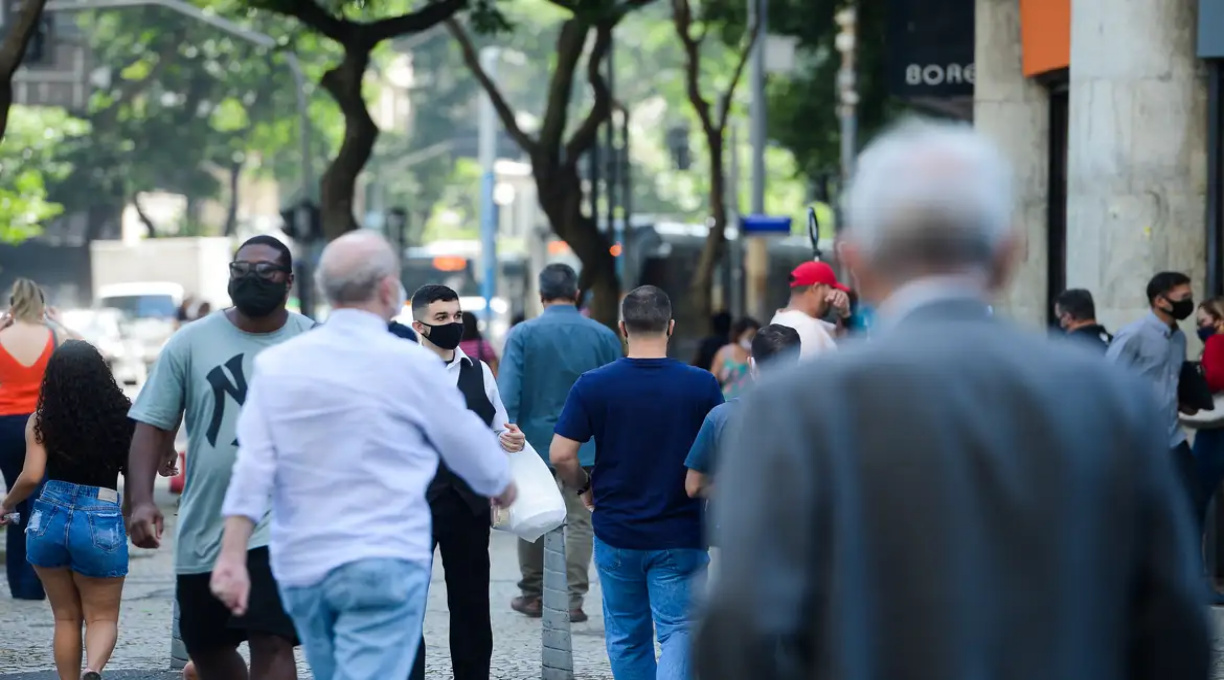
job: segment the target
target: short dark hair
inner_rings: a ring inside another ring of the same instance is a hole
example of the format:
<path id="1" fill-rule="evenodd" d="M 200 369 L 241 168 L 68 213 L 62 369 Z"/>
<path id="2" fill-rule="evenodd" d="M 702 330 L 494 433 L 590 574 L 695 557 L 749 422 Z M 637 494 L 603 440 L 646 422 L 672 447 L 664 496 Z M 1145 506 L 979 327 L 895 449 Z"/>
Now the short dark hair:
<path id="1" fill-rule="evenodd" d="M 429 305 L 438 301 L 446 302 L 459 300 L 458 293 L 449 287 L 438 284 L 426 284 L 415 291 L 411 298 L 411 305 L 413 316 L 419 320 L 424 316 Z"/>
<path id="2" fill-rule="evenodd" d="M 662 289 L 651 285 L 643 285 L 630 291 L 621 302 L 622 321 L 629 332 L 653 334 L 666 332 L 672 317 L 672 307 L 669 297 Z"/>
<path id="3" fill-rule="evenodd" d="M 578 276 L 571 266 L 561 263 L 554 263 L 543 268 L 538 277 L 539 294 L 542 301 L 548 302 L 557 300 L 576 301 L 578 293 Z"/>
<path id="4" fill-rule="evenodd" d="M 730 330 L 730 335 L 733 340 L 750 330 L 755 330 L 759 331 L 761 327 L 761 323 L 750 317 L 745 317 L 736 321 L 732 326 Z"/>
<path id="5" fill-rule="evenodd" d="M 293 260 L 291 252 L 289 248 L 286 244 L 275 237 L 267 234 L 260 234 L 250 238 L 243 242 L 235 252 L 234 257 L 236 258 L 239 251 L 249 246 L 266 246 L 278 251 L 279 255 L 278 257 L 279 263 L 284 266 L 291 272 L 293 268 Z"/>
<path id="6" fill-rule="evenodd" d="M 752 342 L 752 356 L 758 367 L 778 361 L 787 360 L 798 363 L 800 355 L 801 339 L 797 331 L 790 327 L 778 324 L 771 324 L 758 330 Z"/>
<path id="7" fill-rule="evenodd" d="M 1095 305 L 1092 295 L 1087 289 L 1070 289 L 1062 292 L 1055 298 L 1055 305 L 1060 313 L 1067 314 L 1077 321 L 1087 321 L 1096 319 Z"/>
<path id="8" fill-rule="evenodd" d="M 1161 272 L 1152 277 L 1147 286 L 1146 292 L 1149 303 L 1154 304 L 1156 299 L 1167 294 L 1174 288 L 1191 283 L 1191 279 L 1186 275 L 1180 272 L 1167 272 Z"/>

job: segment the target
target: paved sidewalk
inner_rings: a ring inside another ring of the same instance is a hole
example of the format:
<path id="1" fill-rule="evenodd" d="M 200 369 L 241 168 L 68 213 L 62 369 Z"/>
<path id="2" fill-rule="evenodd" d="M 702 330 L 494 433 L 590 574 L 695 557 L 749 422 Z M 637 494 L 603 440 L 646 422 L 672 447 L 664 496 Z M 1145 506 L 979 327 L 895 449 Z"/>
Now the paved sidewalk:
<path id="1" fill-rule="evenodd" d="M 115 680 L 169 680 L 180 676 L 168 672 L 174 580 L 169 546 L 155 552 L 133 548 L 120 623 L 120 639 L 105 677 Z M 492 564 L 491 598 L 495 644 L 491 680 L 524 680 L 540 678 L 540 619 L 529 619 L 509 610 L 509 601 L 517 592 L 518 573 L 515 538 L 495 530 L 491 544 Z M 17 602 L 8 598 L 7 587 L 0 576 L 0 680 L 55 680 L 51 643 L 53 623 L 49 607 L 45 602 Z M 573 626 L 575 673 L 578 680 L 612 680 L 603 643 L 603 629 L 598 581 L 592 572 L 592 590 L 586 608 L 591 620 Z M 426 621 L 427 677 L 433 680 L 450 679 L 446 590 L 440 565 L 436 559 Z M 299 653 L 300 678 L 307 680 L 312 676 Z"/>

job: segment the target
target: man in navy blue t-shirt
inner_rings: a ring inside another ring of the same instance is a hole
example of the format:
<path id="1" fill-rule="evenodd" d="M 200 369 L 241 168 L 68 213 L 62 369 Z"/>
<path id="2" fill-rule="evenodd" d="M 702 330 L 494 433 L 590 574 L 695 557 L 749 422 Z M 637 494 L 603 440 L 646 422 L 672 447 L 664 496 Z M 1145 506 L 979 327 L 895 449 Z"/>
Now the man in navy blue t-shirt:
<path id="1" fill-rule="evenodd" d="M 690 592 L 709 560 L 702 529 L 702 502 L 686 495 L 684 461 L 708 412 L 724 401 L 717 380 L 710 372 L 667 358 L 667 346 L 674 324 L 669 296 L 655 286 L 642 286 L 630 292 L 622 302 L 621 331 L 628 341 L 628 357 L 582 375 L 573 386 L 555 428 L 549 456 L 568 493 L 578 493 L 593 510 L 594 558 L 602 586 L 606 644 L 614 676 L 620 680 L 687 680 L 691 677 L 689 655 Z M 580 445 L 594 437 L 597 451 L 592 474 L 584 472 L 577 457 Z M 663 652 L 656 664 L 651 618 Z"/>

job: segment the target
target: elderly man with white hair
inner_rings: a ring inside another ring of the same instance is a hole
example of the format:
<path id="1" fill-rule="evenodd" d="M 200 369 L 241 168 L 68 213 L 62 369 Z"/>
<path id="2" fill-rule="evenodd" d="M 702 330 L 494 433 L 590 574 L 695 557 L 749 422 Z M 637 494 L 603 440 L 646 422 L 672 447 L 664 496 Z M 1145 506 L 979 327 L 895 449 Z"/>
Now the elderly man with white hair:
<path id="1" fill-rule="evenodd" d="M 441 460 L 476 491 L 505 507 L 516 496 L 505 455 L 493 432 L 470 410 L 434 355 L 387 332 L 387 322 L 403 308 L 405 295 L 396 258 L 384 239 L 367 231 L 336 238 L 323 252 L 317 279 L 334 310 L 323 326 L 260 354 L 237 428 L 239 452 L 223 510 L 226 521 L 221 554 L 213 573 L 213 592 L 237 614 L 247 607 L 246 543 L 254 526 L 272 504 L 271 562 L 286 607 L 294 621 L 315 678 L 408 678 L 420 638 L 432 557 L 431 517 L 425 491 Z"/>
<path id="2" fill-rule="evenodd" d="M 872 340 L 804 365 L 746 396 L 731 428 L 720 485 L 717 524 L 723 560 L 698 633 L 696 664 L 700 680 L 790 679 L 819 680 L 1206 679 L 1211 665 L 1211 646 L 1189 506 L 1177 490 L 1164 431 L 1147 417 L 1153 410 L 1151 388 L 1091 354 L 1008 324 L 989 313 L 989 296 L 1005 284 L 1015 250 L 1009 165 L 990 141 L 965 125 L 914 122 L 885 134 L 864 150 L 846 200 L 847 232 L 841 255 L 864 299 L 878 306 L 878 324 Z"/>

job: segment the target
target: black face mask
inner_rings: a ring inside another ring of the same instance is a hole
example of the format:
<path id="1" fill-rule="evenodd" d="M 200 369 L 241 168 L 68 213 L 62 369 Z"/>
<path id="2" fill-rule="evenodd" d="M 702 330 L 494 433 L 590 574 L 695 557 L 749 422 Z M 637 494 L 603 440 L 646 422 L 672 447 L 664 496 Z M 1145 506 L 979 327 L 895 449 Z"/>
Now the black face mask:
<path id="1" fill-rule="evenodd" d="M 432 344 L 444 350 L 453 350 L 458 347 L 462 339 L 464 329 L 463 324 L 459 322 L 435 325 L 426 324 L 422 321 L 421 324 L 430 330 L 426 337 Z"/>
<path id="2" fill-rule="evenodd" d="M 1192 298 L 1188 298 L 1175 301 L 1169 300 L 1171 306 L 1169 312 L 1172 317 L 1179 321 L 1184 320 L 1193 314 L 1194 310 L 1194 302 Z"/>
<path id="3" fill-rule="evenodd" d="M 239 278 L 231 278 L 228 285 L 228 293 L 234 305 L 243 315 L 253 318 L 261 318 L 272 314 L 285 302 L 288 289 L 288 282 L 274 282 L 255 275 L 250 275 Z"/>

